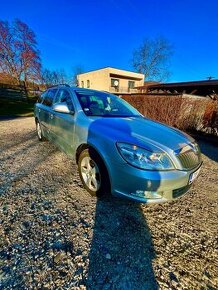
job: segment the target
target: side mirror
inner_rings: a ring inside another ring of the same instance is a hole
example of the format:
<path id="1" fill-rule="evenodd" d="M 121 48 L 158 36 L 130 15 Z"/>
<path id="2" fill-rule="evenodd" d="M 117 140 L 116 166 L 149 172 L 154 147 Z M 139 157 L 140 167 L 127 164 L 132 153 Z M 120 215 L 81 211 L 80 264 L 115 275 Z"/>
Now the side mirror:
<path id="1" fill-rule="evenodd" d="M 57 103 L 53 105 L 53 110 L 56 112 L 68 114 L 72 113 L 69 109 L 66 103 L 64 102 L 62 103 Z"/>

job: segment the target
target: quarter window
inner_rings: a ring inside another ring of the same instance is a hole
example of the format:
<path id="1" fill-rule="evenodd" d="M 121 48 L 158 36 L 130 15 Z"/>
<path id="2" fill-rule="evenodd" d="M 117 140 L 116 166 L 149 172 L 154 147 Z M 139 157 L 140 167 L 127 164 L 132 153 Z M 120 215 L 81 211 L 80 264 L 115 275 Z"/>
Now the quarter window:
<path id="1" fill-rule="evenodd" d="M 90 80 L 87 80 L 87 88 L 90 88 Z"/>

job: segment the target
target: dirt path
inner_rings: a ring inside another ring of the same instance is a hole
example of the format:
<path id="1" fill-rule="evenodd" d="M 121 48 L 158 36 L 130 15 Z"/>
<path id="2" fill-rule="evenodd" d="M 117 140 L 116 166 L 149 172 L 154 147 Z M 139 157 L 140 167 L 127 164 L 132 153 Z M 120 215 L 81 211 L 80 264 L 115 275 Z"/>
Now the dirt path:
<path id="1" fill-rule="evenodd" d="M 140 205 L 111 197 L 105 200 L 94 199 L 82 188 L 75 163 L 48 142 L 38 142 L 34 131 L 35 127 L 33 118 L 0 121 L 0 289 L 138 289 L 218 289 L 218 147 L 201 142 L 200 145 L 204 154 L 204 163 L 201 174 L 191 191 L 179 200 L 161 205 Z"/>

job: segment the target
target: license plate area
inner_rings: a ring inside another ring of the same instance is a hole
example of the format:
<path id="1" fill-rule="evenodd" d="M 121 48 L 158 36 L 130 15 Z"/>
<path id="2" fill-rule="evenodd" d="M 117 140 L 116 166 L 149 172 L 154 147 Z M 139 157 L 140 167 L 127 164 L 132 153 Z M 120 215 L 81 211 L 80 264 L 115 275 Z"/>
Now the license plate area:
<path id="1" fill-rule="evenodd" d="M 187 184 L 192 184 L 193 182 L 198 176 L 200 172 L 201 168 L 198 169 L 194 172 L 191 174 L 190 173 L 189 179 L 189 183 Z"/>

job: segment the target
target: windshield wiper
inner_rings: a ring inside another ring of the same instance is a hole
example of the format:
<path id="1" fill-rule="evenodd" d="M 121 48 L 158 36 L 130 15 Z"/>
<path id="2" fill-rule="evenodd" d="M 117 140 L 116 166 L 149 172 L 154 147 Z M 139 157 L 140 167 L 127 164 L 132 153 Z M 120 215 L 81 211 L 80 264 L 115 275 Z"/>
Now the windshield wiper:
<path id="1" fill-rule="evenodd" d="M 135 117 L 135 115 L 115 115 L 109 114 L 105 114 L 101 116 L 104 117 L 116 117 L 114 118 L 119 117 L 124 117 L 122 118 L 129 117 Z"/>

